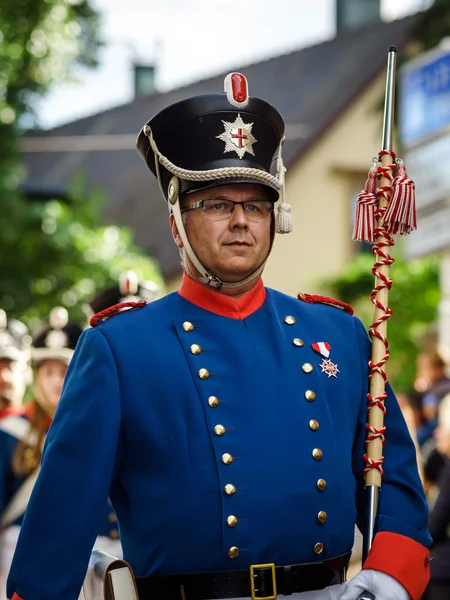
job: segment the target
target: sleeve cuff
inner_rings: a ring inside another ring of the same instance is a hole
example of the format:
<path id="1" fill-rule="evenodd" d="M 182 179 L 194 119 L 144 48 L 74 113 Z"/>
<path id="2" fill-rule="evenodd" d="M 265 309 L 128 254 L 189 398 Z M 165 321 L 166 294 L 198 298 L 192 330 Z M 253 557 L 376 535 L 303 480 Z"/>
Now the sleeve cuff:
<path id="1" fill-rule="evenodd" d="M 398 581 L 408 592 L 412 600 L 420 600 L 429 580 L 429 550 L 424 546 L 411 538 L 393 532 L 379 532 L 375 537 L 367 558 L 362 568 L 378 570 L 389 575 Z"/>

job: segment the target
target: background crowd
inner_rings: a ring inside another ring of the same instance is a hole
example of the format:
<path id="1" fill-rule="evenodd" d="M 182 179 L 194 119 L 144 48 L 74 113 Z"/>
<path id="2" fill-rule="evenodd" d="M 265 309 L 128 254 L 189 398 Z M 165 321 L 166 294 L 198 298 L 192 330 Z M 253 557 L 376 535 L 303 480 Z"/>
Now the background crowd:
<path id="1" fill-rule="evenodd" d="M 44 443 L 61 395 L 65 376 L 78 340 L 84 329 L 89 327 L 89 317 L 115 304 L 133 301 L 151 301 L 159 296 L 159 287 L 151 281 L 139 282 L 135 272 L 125 272 L 117 284 L 100 291 L 86 307 L 86 320 L 77 322 L 69 321 L 67 310 L 63 306 L 52 309 L 47 320 L 38 323 L 30 331 L 22 321 L 8 316 L 4 310 L 0 309 L 0 507 L 1 523 L 0 546 L 0 598 L 6 598 L 6 580 L 24 516 L 39 471 Z M 97 541 L 95 547 L 115 556 L 121 556 L 121 551 L 117 521 L 112 506 L 108 501 L 99 524 Z"/>

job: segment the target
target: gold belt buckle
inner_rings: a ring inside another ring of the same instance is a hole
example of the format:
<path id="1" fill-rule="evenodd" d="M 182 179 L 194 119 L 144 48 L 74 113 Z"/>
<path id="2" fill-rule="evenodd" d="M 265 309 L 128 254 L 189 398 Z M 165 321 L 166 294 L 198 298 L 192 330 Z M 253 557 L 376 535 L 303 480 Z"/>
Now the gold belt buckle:
<path id="1" fill-rule="evenodd" d="M 275 571 L 275 563 L 268 563 L 266 564 L 255 564 L 250 566 L 250 574 L 251 592 L 251 596 L 252 600 L 276 600 L 277 598 L 276 578 Z M 253 572 L 257 569 L 264 569 L 267 568 L 271 568 L 272 579 L 273 595 L 267 596 L 256 596 L 256 594 L 259 590 L 255 586 L 255 579 L 258 575 Z"/>

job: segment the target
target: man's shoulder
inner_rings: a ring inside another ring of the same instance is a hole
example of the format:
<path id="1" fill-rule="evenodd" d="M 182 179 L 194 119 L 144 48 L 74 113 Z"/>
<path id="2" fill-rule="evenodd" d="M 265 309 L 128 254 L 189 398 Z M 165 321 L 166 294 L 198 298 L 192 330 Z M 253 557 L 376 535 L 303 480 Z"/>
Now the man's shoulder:
<path id="1" fill-rule="evenodd" d="M 281 306 L 290 307 L 294 310 L 313 315 L 329 315 L 336 318 L 340 315 L 345 319 L 350 318 L 353 314 L 353 310 L 350 305 L 334 298 L 318 295 L 309 294 L 301 292 L 298 293 L 297 298 L 273 289 L 267 288 L 269 296 L 273 302 Z"/>
<path id="2" fill-rule="evenodd" d="M 94 328 L 104 332 L 111 332 L 125 328 L 140 328 L 145 323 L 151 322 L 155 324 L 159 322 L 166 316 L 171 314 L 179 302 L 179 295 L 176 293 L 172 293 L 152 302 L 145 304 L 133 306 L 126 306 L 116 305 L 116 307 L 111 307 L 109 314 L 102 316 L 102 312 L 97 314 L 98 319 L 93 322 Z"/>

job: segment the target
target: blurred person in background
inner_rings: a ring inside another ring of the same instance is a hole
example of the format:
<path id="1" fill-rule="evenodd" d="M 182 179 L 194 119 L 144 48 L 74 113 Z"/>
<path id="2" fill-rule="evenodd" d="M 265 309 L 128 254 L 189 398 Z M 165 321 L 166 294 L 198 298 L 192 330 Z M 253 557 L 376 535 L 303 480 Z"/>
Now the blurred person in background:
<path id="1" fill-rule="evenodd" d="M 424 477 L 422 457 L 421 455 L 420 448 L 417 437 L 417 421 L 415 412 L 411 400 L 411 393 L 403 393 L 399 392 L 396 396 L 411 437 L 414 443 L 416 450 L 417 463 L 422 482 L 424 484 Z"/>
<path id="2" fill-rule="evenodd" d="M 161 297 L 161 291 L 159 287 L 155 282 L 142 280 L 139 278 L 136 272 L 129 270 L 121 274 L 117 283 L 102 290 L 95 295 L 84 309 L 84 311 L 87 316 L 88 320 L 97 313 L 99 313 L 110 307 L 127 302 L 137 302 L 142 301 L 151 302 Z"/>
<path id="3" fill-rule="evenodd" d="M 48 324 L 36 336 L 30 349 L 33 374 L 32 400 L 26 404 L 21 414 L 11 413 L 0 421 L 0 502 L 1 522 L 0 553 L 1 583 L 0 596 L 6 597 L 6 589 L 5 582 L 26 508 L 39 471 L 43 445 L 61 395 L 66 372 L 82 329 L 79 325 L 68 321 L 67 311 L 62 306 L 52 310 Z"/>
<path id="4" fill-rule="evenodd" d="M 444 459 L 444 465 L 441 470 L 437 484 L 437 497 L 430 501 L 429 527 L 433 542 L 431 553 L 433 559 L 430 564 L 430 582 L 427 589 L 426 600 L 450 600 L 450 594 L 450 393 L 441 401 L 438 411 L 438 425 L 434 432 L 437 450 Z"/>
<path id="5" fill-rule="evenodd" d="M 29 372 L 28 363 L 29 355 L 28 351 L 30 338 L 27 327 L 19 320 L 11 318 L 8 319 L 6 312 L 0 308 L 0 420 L 10 415 L 19 413 L 22 409 L 22 402 L 26 387 Z"/>
<path id="6" fill-rule="evenodd" d="M 432 438 L 433 432 L 437 424 L 437 417 L 439 404 L 443 397 L 450 392 L 450 379 L 446 373 L 447 365 L 441 353 L 436 349 L 429 351 L 420 353 L 417 358 L 417 382 L 422 388 L 423 392 L 421 412 L 422 416 L 422 422 L 419 427 L 417 434 L 419 445 L 422 446 L 428 439 Z"/>

